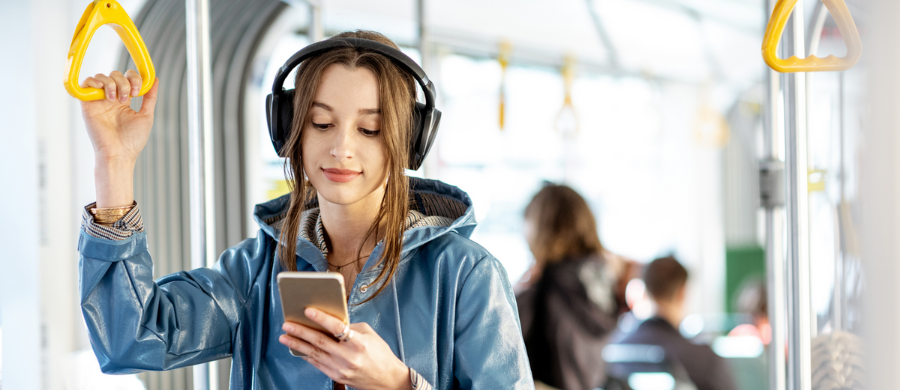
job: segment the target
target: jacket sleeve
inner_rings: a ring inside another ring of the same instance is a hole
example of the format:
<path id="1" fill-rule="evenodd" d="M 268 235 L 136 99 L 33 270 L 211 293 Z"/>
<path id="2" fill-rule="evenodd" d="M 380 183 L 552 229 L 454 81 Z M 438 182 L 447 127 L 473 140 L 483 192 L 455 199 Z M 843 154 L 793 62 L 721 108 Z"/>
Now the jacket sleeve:
<path id="1" fill-rule="evenodd" d="M 515 298 L 504 268 L 496 259 L 489 255 L 476 263 L 463 282 L 457 301 L 456 315 L 454 375 L 461 389 L 535 389 L 521 331 Z"/>
<path id="2" fill-rule="evenodd" d="M 207 362 L 229 356 L 246 298 L 266 251 L 263 236 L 247 240 L 225 252 L 213 268 L 203 268 L 171 274 L 154 281 L 152 277 L 152 261 L 147 249 L 147 233 L 139 232 L 123 240 L 115 240 L 93 236 L 82 230 L 78 246 L 80 254 L 80 300 L 92 347 L 104 373 L 130 373 L 143 370 L 165 370 Z"/>

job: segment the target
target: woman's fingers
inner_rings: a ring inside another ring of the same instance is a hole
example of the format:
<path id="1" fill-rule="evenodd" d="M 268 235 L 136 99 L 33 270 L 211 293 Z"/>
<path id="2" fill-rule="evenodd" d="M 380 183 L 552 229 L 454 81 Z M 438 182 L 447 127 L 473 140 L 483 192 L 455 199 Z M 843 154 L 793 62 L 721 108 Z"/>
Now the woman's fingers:
<path id="1" fill-rule="evenodd" d="M 358 368 L 350 364 L 342 358 L 333 354 L 323 350 L 308 342 L 286 334 L 279 337 L 279 341 L 290 348 L 306 355 L 306 360 L 311 364 L 331 378 L 342 383 L 350 378 L 355 377 L 354 371 Z"/>
<path id="2" fill-rule="evenodd" d="M 341 320 L 322 311 L 312 308 L 306 308 L 304 313 L 307 317 L 321 326 L 333 335 L 338 335 L 342 333 L 347 325 Z"/>
<path id="3" fill-rule="evenodd" d="M 81 87 L 86 88 L 88 87 L 102 89 L 105 85 L 101 82 L 92 77 L 88 77 L 81 83 Z"/>
<path id="4" fill-rule="evenodd" d="M 103 84 L 103 88 L 105 93 L 106 98 L 111 102 L 116 102 L 116 93 L 117 87 L 115 81 L 110 77 L 106 75 L 98 73 L 93 77 L 98 81 Z"/>
<path id="5" fill-rule="evenodd" d="M 137 96 L 139 94 L 141 87 L 143 81 L 141 77 L 136 71 L 132 70 L 125 71 L 124 77 L 129 81 L 130 85 L 130 96 L 133 97 Z"/>
<path id="6" fill-rule="evenodd" d="M 140 92 L 143 81 L 139 73 L 133 70 L 128 70 L 123 74 L 118 71 L 113 71 L 109 75 L 97 74 L 95 76 L 86 78 L 81 84 L 82 87 L 89 87 L 103 89 L 105 94 L 106 99 L 112 102 L 118 101 L 122 103 L 127 103 L 129 98 L 137 96 Z M 142 107 L 147 107 L 152 116 L 152 109 L 155 104 L 156 83 L 158 79 L 154 79 L 154 86 L 146 95 L 153 94 L 150 103 L 145 98 Z"/>
<path id="7" fill-rule="evenodd" d="M 303 341 L 320 349 L 328 353 L 336 353 L 338 348 L 338 342 L 328 335 L 319 331 L 300 324 L 286 322 L 283 326 L 283 330 L 290 336 Z"/>
<path id="8" fill-rule="evenodd" d="M 339 383 L 341 378 L 343 378 L 338 370 L 312 357 L 308 356 L 307 358 L 302 358 L 318 369 L 327 376 Z"/>
<path id="9" fill-rule="evenodd" d="M 152 117 L 154 113 L 159 83 L 159 79 L 155 77 L 153 85 L 151 88 L 143 97 L 139 113 L 143 115 Z"/>
<path id="10" fill-rule="evenodd" d="M 293 330 L 279 337 L 279 342 L 316 360 L 330 366 L 334 365 L 333 357 L 329 351 L 325 340 L 310 340 L 315 336 L 309 333 L 316 333 L 334 343 L 334 341 L 329 339 L 320 332 L 304 327 L 300 324 L 293 327 L 302 327 L 303 329 Z"/>
<path id="11" fill-rule="evenodd" d="M 110 72 L 110 77 L 115 81 L 116 85 L 118 100 L 121 104 L 127 102 L 131 95 L 131 84 L 121 72 L 117 71 Z"/>

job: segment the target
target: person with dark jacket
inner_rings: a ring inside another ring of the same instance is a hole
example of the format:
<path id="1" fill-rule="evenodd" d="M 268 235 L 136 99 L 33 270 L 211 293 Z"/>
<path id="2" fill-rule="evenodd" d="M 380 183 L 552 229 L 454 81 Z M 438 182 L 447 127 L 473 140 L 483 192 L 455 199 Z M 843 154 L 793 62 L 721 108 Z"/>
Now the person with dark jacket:
<path id="1" fill-rule="evenodd" d="M 656 345 L 663 349 L 665 359 L 682 367 L 698 390 L 735 390 L 736 386 L 727 363 L 723 358 L 715 354 L 709 346 L 695 344 L 683 337 L 677 329 L 683 317 L 686 286 L 688 275 L 687 270 L 673 257 L 664 257 L 653 261 L 645 268 L 643 278 L 649 296 L 655 307 L 654 316 L 646 320 L 632 333 L 623 338 L 618 344 Z"/>
<path id="2" fill-rule="evenodd" d="M 605 383 L 605 374 L 602 351 L 616 325 L 617 306 L 613 291 L 617 278 L 614 266 L 605 259 L 593 215 L 585 200 L 571 188 L 561 185 L 547 185 L 537 193 L 525 210 L 525 235 L 536 262 L 527 274 L 522 289 L 517 295 L 517 302 L 526 348 L 535 382 L 566 390 L 598 388 Z"/>

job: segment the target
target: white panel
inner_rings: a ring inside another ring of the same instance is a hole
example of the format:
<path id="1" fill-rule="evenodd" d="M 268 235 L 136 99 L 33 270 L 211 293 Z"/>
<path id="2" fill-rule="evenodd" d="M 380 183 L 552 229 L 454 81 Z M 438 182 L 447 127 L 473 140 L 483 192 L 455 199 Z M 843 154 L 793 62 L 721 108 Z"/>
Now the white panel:
<path id="1" fill-rule="evenodd" d="M 5 1 L 0 4 L 0 52 L 14 55 L 0 62 L 0 75 L 5 76 L 4 87 L 7 93 L 0 94 L 0 116 L 3 120 L 1 131 L 3 140 L 0 144 L 0 225 L 0 247 L 4 248 L 0 261 L 0 296 L 2 300 L 3 352 L 3 387 L 10 389 L 26 389 L 41 388 L 41 361 L 39 271 L 39 220 L 36 212 L 39 208 L 38 195 L 38 141 L 36 117 L 40 90 L 36 91 L 35 50 L 31 36 L 35 26 L 35 5 L 29 2 Z"/>

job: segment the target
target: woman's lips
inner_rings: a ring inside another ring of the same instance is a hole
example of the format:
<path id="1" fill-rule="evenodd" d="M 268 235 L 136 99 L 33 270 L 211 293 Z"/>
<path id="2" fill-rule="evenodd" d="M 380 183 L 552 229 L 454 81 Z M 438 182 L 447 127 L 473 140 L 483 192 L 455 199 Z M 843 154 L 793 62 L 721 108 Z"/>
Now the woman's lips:
<path id="1" fill-rule="evenodd" d="M 326 178 L 334 182 L 338 182 L 342 183 L 349 182 L 353 180 L 362 173 L 358 171 L 339 169 L 322 169 L 324 174 Z"/>

